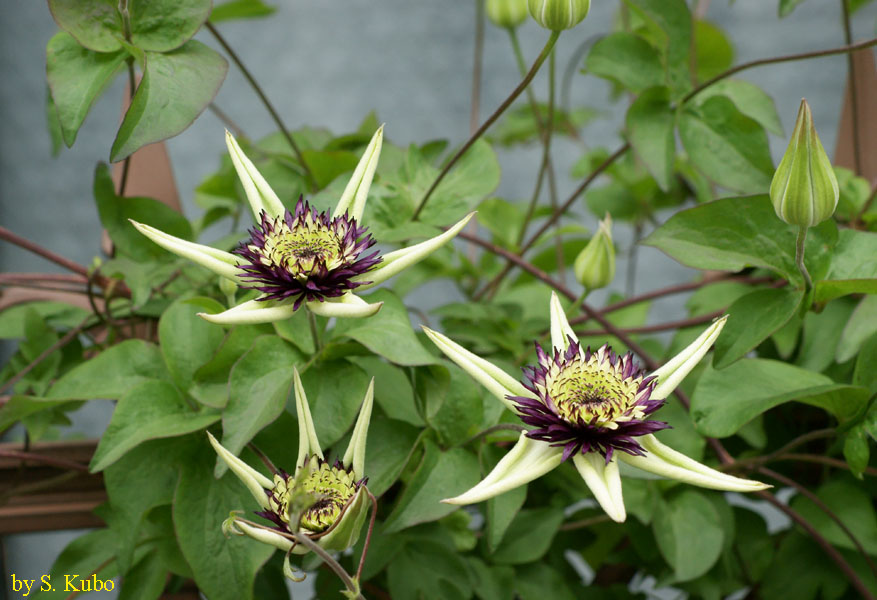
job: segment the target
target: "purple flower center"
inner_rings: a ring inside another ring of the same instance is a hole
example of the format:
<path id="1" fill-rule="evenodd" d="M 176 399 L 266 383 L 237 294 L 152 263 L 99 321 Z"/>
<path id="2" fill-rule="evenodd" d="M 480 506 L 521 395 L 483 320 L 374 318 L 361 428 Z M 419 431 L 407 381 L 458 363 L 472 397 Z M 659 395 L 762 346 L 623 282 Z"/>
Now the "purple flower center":
<path id="1" fill-rule="evenodd" d="M 296 311 L 303 301 L 323 301 L 327 298 L 337 297 L 368 282 L 357 278 L 382 261 L 377 251 L 363 257 L 363 252 L 375 244 L 375 240 L 366 232 L 366 228 L 357 226 L 356 220 L 345 215 L 331 218 L 325 213 L 319 213 L 300 197 L 293 214 L 288 210 L 282 216 L 270 217 L 263 211 L 260 224 L 250 230 L 251 240 L 242 244 L 233 252 L 245 260 L 239 267 L 245 273 L 242 277 L 263 294 L 258 300 L 283 300 L 294 297 Z"/>
<path id="2" fill-rule="evenodd" d="M 563 461 L 577 453 L 600 452 L 609 462 L 615 449 L 634 455 L 642 455 L 646 452 L 634 438 L 670 427 L 665 423 L 646 418 L 662 406 L 664 401 L 649 399 L 656 382 L 655 377 L 646 377 L 629 353 L 619 358 L 606 344 L 595 352 L 583 349 L 571 339 L 566 351 L 555 350 L 550 358 L 537 343 L 538 366 L 524 368 L 525 378 L 524 385 L 535 397 L 508 396 L 517 405 L 520 418 L 533 428 L 526 435 L 564 448 Z"/>

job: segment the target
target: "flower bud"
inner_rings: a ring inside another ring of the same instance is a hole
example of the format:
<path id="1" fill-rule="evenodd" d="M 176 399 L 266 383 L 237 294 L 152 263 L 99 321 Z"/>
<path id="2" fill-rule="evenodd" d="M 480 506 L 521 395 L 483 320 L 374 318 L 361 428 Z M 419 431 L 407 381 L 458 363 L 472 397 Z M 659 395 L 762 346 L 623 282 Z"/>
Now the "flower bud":
<path id="1" fill-rule="evenodd" d="M 778 217 L 787 223 L 801 227 L 811 227 L 831 217 L 836 209 L 839 197 L 839 188 L 835 173 L 815 130 L 809 105 L 802 99 L 795 127 L 788 147 L 774 175 L 770 189 L 770 197 Z"/>
<path id="2" fill-rule="evenodd" d="M 611 229 L 611 216 L 607 213 L 605 219 L 600 222 L 598 230 L 575 260 L 573 268 L 576 279 L 589 291 L 602 288 L 611 283 L 615 275 L 615 252 L 612 240 Z"/>
<path id="3" fill-rule="evenodd" d="M 487 16 L 497 26 L 511 29 L 517 27 L 525 21 L 528 15 L 527 0 L 487 0 L 486 5 Z"/>
<path id="4" fill-rule="evenodd" d="M 572 28 L 587 16 L 590 6 L 590 0 L 528 0 L 529 11 L 533 18 L 542 26 L 553 31 L 559 31 Z"/>

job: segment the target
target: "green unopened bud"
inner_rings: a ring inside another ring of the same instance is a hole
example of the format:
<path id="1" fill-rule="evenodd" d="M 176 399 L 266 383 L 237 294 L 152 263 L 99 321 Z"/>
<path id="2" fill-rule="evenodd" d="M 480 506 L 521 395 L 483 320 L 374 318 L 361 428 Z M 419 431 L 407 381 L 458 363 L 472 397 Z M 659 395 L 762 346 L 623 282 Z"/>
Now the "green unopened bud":
<path id="1" fill-rule="evenodd" d="M 219 276 L 219 288 L 220 290 L 226 298 L 227 302 L 230 307 L 234 305 L 237 288 L 237 283 L 224 276 Z"/>
<path id="2" fill-rule="evenodd" d="M 587 16 L 590 6 L 590 0 L 528 0 L 529 11 L 533 18 L 542 26 L 553 31 L 559 31 L 572 28 Z"/>
<path id="3" fill-rule="evenodd" d="M 611 232 L 611 218 L 608 213 L 604 220 L 600 222 L 598 230 L 575 260 L 573 269 L 576 278 L 588 291 L 603 288 L 613 281 L 615 274 L 615 252 Z"/>
<path id="4" fill-rule="evenodd" d="M 507 28 L 514 28 L 520 25 L 526 20 L 528 15 L 527 0 L 487 0 L 486 5 L 486 11 L 489 18 L 496 26 Z"/>
<path id="5" fill-rule="evenodd" d="M 811 112 L 806 100 L 802 100 L 798 114 L 795 128 L 788 147 L 776 171 L 770 187 L 770 197 L 778 217 L 787 223 L 801 227 L 811 227 L 831 217 L 836 209 L 839 197 L 839 187 L 833 168 L 819 139 L 813 123 Z"/>

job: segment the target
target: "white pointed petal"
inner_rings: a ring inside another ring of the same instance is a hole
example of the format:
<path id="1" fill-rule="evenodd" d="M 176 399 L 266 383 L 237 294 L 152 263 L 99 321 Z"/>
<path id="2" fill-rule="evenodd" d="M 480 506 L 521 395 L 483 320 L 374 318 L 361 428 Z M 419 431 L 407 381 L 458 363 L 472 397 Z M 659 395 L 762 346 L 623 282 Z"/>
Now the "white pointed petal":
<path id="1" fill-rule="evenodd" d="M 354 479 L 358 479 L 364 477 L 364 463 L 368 430 L 373 406 L 374 388 L 374 378 L 372 378 L 365 396 L 350 442 L 342 460 L 345 467 L 353 466 Z"/>
<path id="2" fill-rule="evenodd" d="M 614 453 L 613 457 L 607 464 L 603 456 L 595 452 L 590 452 L 586 454 L 577 453 L 573 459 L 574 464 L 582 477 L 594 495 L 596 500 L 611 519 L 619 523 L 626 521 L 626 510 L 623 502 L 621 482 L 617 461 L 618 454 L 625 454 L 618 452 Z"/>
<path id="3" fill-rule="evenodd" d="M 569 337 L 578 343 L 578 339 L 570 326 L 559 298 L 556 292 L 552 291 L 550 303 L 550 328 L 552 344 L 553 348 L 565 351 L 569 345 Z"/>
<path id="4" fill-rule="evenodd" d="M 342 296 L 326 300 L 324 302 L 314 301 L 310 301 L 306 302 L 307 309 L 317 315 L 328 317 L 355 318 L 362 318 L 371 316 L 375 314 L 381 309 L 383 302 L 370 304 L 361 298 L 352 293 L 348 292 Z"/>
<path id="5" fill-rule="evenodd" d="M 710 468 L 659 442 L 653 435 L 650 434 L 639 438 L 640 443 L 647 452 L 646 456 L 633 456 L 626 453 L 618 453 L 620 459 L 634 467 L 668 478 L 707 488 L 727 491 L 750 492 L 770 488 L 771 486 L 757 481 L 738 478 Z"/>
<path id="6" fill-rule="evenodd" d="M 226 142 L 231 159 L 244 189 L 257 222 L 260 218 L 260 214 L 263 210 L 270 216 L 276 217 L 285 214 L 285 208 L 274 191 L 241 149 L 232 135 L 226 130 Z"/>
<path id="7" fill-rule="evenodd" d="M 261 542 L 275 547 L 283 551 L 287 552 L 291 549 L 293 545 L 292 541 L 281 535 L 273 531 L 253 526 L 239 520 L 235 520 L 235 525 L 239 530 L 248 536 Z M 293 553 L 301 553 L 294 550 Z"/>
<path id="8" fill-rule="evenodd" d="M 445 232 L 421 243 L 383 255 L 382 261 L 377 268 L 357 276 L 352 281 L 365 281 L 370 282 L 358 287 L 357 290 L 364 290 L 373 287 L 394 276 L 403 270 L 422 260 L 455 237 L 476 213 L 473 211 Z"/>
<path id="9" fill-rule="evenodd" d="M 300 470 L 309 456 L 316 454 L 320 459 L 324 458 L 316 434 L 307 398 L 303 388 L 298 370 L 294 366 L 294 393 L 295 397 L 299 432 L 299 450 L 296 465 L 296 474 Z"/>
<path id="10" fill-rule="evenodd" d="M 332 216 L 338 217 L 350 209 L 350 216 L 360 222 L 365 208 L 367 197 L 379 159 L 382 145 L 383 133 L 383 125 L 381 125 L 373 136 L 344 191 Z"/>
<path id="11" fill-rule="evenodd" d="M 474 487 L 457 497 L 443 500 L 444 503 L 462 505 L 477 503 L 518 487 L 534 480 L 557 467 L 561 463 L 562 449 L 541 441 L 530 439 L 523 432 L 518 441 L 511 451 L 505 455 L 487 477 Z"/>
<path id="12" fill-rule="evenodd" d="M 274 483 L 269 479 L 248 465 L 225 448 L 207 431 L 208 438 L 211 444 L 219 456 L 246 486 L 262 508 L 268 509 L 269 507 L 267 496 L 265 490 L 273 489 Z"/>
<path id="13" fill-rule="evenodd" d="M 509 395 L 535 398 L 535 396 L 518 381 L 491 363 L 475 355 L 443 335 L 425 326 L 421 326 L 425 333 L 442 352 L 507 406 L 512 412 L 517 412 L 516 405 L 505 397 Z"/>
<path id="14" fill-rule="evenodd" d="M 198 313 L 200 317 L 210 322 L 223 325 L 254 324 L 274 322 L 290 318 L 294 312 L 294 304 L 290 302 L 273 305 L 269 302 L 254 300 L 249 300 L 223 312 L 214 314 Z"/>
<path id="15" fill-rule="evenodd" d="M 236 266 L 241 260 L 233 254 L 207 246 L 187 241 L 168 234 L 150 226 L 129 219 L 133 226 L 141 233 L 160 246 L 173 253 L 197 263 L 209 269 L 215 273 L 233 280 L 236 284 L 241 285 L 242 281 L 238 276 L 243 272 Z"/>
<path id="16" fill-rule="evenodd" d="M 727 315 L 717 320 L 708 328 L 691 344 L 665 364 L 650 375 L 656 376 L 659 381 L 649 397 L 653 400 L 661 400 L 667 398 L 710 349 L 719 335 L 727 320 Z"/>

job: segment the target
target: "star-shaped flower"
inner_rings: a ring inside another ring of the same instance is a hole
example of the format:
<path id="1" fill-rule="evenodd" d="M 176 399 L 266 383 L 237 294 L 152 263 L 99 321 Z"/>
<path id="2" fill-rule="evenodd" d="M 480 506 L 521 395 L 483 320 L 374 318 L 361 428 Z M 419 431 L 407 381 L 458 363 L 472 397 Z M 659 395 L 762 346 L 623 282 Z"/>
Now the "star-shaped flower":
<path id="1" fill-rule="evenodd" d="M 273 526 L 259 524 L 233 514 L 224 525 L 226 531 L 246 535 L 289 553 L 304 554 L 309 551 L 305 545 L 296 543 L 293 534 L 303 534 L 325 550 L 342 551 L 356 543 L 368 512 L 368 492 L 364 475 L 364 465 L 367 434 L 372 410 L 374 380 L 370 383 L 347 449 L 342 459 L 331 463 L 325 459 L 317 438 L 308 403 L 297 369 L 294 373 L 294 385 L 299 427 L 299 451 L 294 474 L 279 470 L 272 480 L 251 467 L 224 447 L 208 432 L 209 440 L 219 456 L 247 487 L 262 510 L 255 513 L 271 522 Z"/>
<path id="2" fill-rule="evenodd" d="M 646 375 L 636 364 L 631 354 L 619 357 L 606 345 L 595 352 L 581 347 L 567 320 L 558 297 L 552 293 L 550 311 L 552 353 L 549 357 L 537 344 L 538 366 L 524 368 L 526 381 L 521 383 L 491 363 L 473 354 L 443 335 L 424 327 L 426 333 L 442 352 L 491 392 L 530 427 L 483 481 L 461 495 L 442 502 L 461 505 L 476 503 L 498 495 L 538 478 L 570 458 L 602 508 L 615 522 L 626 520 L 618 462 L 623 462 L 648 472 L 706 488 L 744 492 L 755 491 L 771 487 L 756 481 L 740 479 L 712 469 L 660 443 L 652 432 L 667 428 L 667 424 L 649 418 L 708 351 L 723 328 L 727 317 L 717 320 L 690 345 L 653 373 Z"/>
<path id="3" fill-rule="evenodd" d="M 240 287 L 260 290 L 261 296 L 218 314 L 200 314 L 208 321 L 223 324 L 246 324 L 270 322 L 286 319 L 303 305 L 313 313 L 328 317 L 368 317 L 379 311 L 381 303 L 369 304 L 354 293 L 375 286 L 423 259 L 453 238 L 472 217 L 472 212 L 443 233 L 424 242 L 380 256 L 378 252 L 366 253 L 376 242 L 361 223 L 369 190 L 379 158 L 383 134 L 382 126 L 374 135 L 344 191 L 332 215 L 319 213 L 300 198 L 293 211 L 288 210 L 230 134 L 226 132 L 227 146 L 256 220 L 251 237 L 231 253 L 177 238 L 145 224 L 131 221 L 139 231 L 167 250 L 191 260 L 236 283 Z"/>

